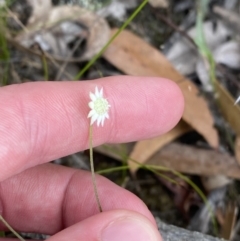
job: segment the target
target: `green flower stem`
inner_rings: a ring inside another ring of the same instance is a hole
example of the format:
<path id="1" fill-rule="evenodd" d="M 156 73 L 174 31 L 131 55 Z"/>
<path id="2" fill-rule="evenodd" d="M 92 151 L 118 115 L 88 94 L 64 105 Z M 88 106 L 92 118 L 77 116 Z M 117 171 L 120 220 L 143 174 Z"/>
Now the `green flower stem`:
<path id="1" fill-rule="evenodd" d="M 92 178 L 93 185 L 94 187 L 94 191 L 98 207 L 100 212 L 102 212 L 102 208 L 100 202 L 98 193 L 97 188 L 95 174 L 94 170 L 93 153 L 93 146 L 92 142 L 93 136 L 93 129 L 92 125 L 90 125 L 89 132 L 89 143 L 90 147 L 89 145 L 90 155 L 90 163 Z"/>
<path id="2" fill-rule="evenodd" d="M 2 216 L 1 214 L 0 216 L 0 221 L 2 221 L 7 228 L 8 228 L 19 240 L 24 241 L 26 240 L 24 239 L 12 228 Z"/>
<path id="3" fill-rule="evenodd" d="M 95 172 L 97 173 L 103 175 L 101 174 L 106 174 L 118 171 L 127 170 L 129 169 L 129 166 L 122 166 L 118 167 L 115 167 L 102 170 Z"/>
<path id="4" fill-rule="evenodd" d="M 49 75 L 48 66 L 47 62 L 46 57 L 43 52 L 42 54 L 42 61 L 44 73 L 44 80 L 47 81 L 49 80 Z"/>

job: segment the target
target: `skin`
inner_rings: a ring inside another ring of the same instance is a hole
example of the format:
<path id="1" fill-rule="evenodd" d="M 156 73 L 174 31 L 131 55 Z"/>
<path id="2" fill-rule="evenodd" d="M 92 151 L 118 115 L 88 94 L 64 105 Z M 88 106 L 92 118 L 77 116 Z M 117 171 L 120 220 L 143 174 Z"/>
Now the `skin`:
<path id="1" fill-rule="evenodd" d="M 89 148 L 88 136 L 89 126 L 88 112 L 89 92 L 94 92 L 95 86 L 102 87 L 104 95 L 108 100 L 111 106 L 109 113 L 110 119 L 106 120 L 103 127 L 93 126 L 93 142 L 95 146 L 105 143 L 117 143 L 135 141 L 154 137 L 165 133 L 175 126 L 181 117 L 184 107 L 184 102 L 182 94 L 178 86 L 173 82 L 169 80 L 158 78 L 118 76 L 83 82 L 40 82 L 15 85 L 0 88 L 0 101 L 1 105 L 0 120 L 0 212 L 13 228 L 19 231 L 44 233 L 54 235 L 48 240 L 52 241 L 75 240 L 96 240 L 113 241 L 120 237 L 126 240 L 161 240 L 153 217 L 145 205 L 138 197 L 101 176 L 97 176 L 97 182 L 100 199 L 104 212 L 99 214 L 94 195 L 90 173 L 47 163 L 49 161 Z M 113 231 L 120 235 L 111 237 Z M 0 228 L 4 230 L 4 226 L 0 224 Z M 149 238 L 144 237 L 146 232 Z"/>

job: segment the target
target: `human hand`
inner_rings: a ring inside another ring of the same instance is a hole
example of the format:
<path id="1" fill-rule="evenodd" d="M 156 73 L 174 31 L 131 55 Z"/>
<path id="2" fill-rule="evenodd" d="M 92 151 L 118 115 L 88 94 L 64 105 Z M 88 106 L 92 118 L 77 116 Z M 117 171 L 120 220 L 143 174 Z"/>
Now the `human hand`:
<path id="1" fill-rule="evenodd" d="M 40 82 L 15 85 L 0 88 L 1 117 L 0 128 L 0 210 L 2 215 L 14 229 L 24 232 L 35 232 L 53 235 L 48 241 L 83 240 L 98 241 L 148 241 L 161 240 L 153 217 L 143 202 L 133 194 L 115 184 L 103 177 L 97 176 L 97 185 L 102 207 L 104 212 L 99 214 L 93 190 L 90 172 L 49 164 L 42 164 L 50 161 L 88 148 L 89 119 L 87 119 L 88 112 L 89 92 L 94 90 L 96 86 L 104 88 L 104 95 L 108 100 L 111 106 L 109 113 L 110 119 L 106 120 L 103 127 L 93 126 L 94 132 L 93 145 L 99 145 L 105 143 L 118 143 L 150 138 L 164 133 L 171 129 L 179 120 L 182 114 L 184 103 L 182 95 L 175 83 L 164 79 L 140 77 L 121 76 L 83 82 Z M 0 228 L 4 228 L 1 223 Z"/>

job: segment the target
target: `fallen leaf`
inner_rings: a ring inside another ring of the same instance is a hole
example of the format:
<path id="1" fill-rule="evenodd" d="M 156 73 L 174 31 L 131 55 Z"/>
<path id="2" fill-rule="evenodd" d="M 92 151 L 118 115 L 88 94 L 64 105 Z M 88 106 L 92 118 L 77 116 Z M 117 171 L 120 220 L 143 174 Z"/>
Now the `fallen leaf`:
<path id="1" fill-rule="evenodd" d="M 232 240 L 233 235 L 238 213 L 238 208 L 236 204 L 237 203 L 228 203 L 226 207 L 225 208 L 224 216 L 224 220 L 223 224 L 221 228 L 221 232 L 220 237 L 225 239 L 228 240 Z"/>
<path id="2" fill-rule="evenodd" d="M 103 7 L 97 11 L 97 14 L 105 18 L 110 17 L 116 19 L 120 21 L 124 21 L 125 16 L 128 10 L 130 10 L 137 7 L 138 3 L 138 0 L 112 0 L 114 1 L 109 1 L 109 4 L 102 4 L 105 6 Z"/>
<path id="3" fill-rule="evenodd" d="M 152 7 L 157 8 L 166 8 L 170 5 L 169 4 L 168 0 L 149 0 L 149 3 Z"/>
<path id="4" fill-rule="evenodd" d="M 23 32 L 16 36 L 15 40 L 26 48 L 30 48 L 36 44 L 45 52 L 47 52 L 54 59 L 65 62 L 67 57 L 67 62 L 77 62 L 89 60 L 102 49 L 109 39 L 110 35 L 110 28 L 105 19 L 100 17 L 94 13 L 78 6 L 72 6 L 64 5 L 62 6 L 54 7 L 49 11 L 47 16 L 38 21 L 36 24 L 32 25 L 27 32 Z M 83 47 L 80 43 L 86 42 Z"/>
<path id="5" fill-rule="evenodd" d="M 239 33 L 240 29 L 240 19 L 239 14 L 236 13 L 236 12 L 228 10 L 219 6 L 215 5 L 213 8 L 213 12 L 218 15 L 227 23 L 229 28 L 233 31 L 235 32 L 235 34 Z"/>
<path id="6" fill-rule="evenodd" d="M 139 37 L 128 31 L 122 31 L 121 33 L 108 48 L 103 55 L 106 59 L 116 67 L 125 73 L 130 75 L 141 76 L 156 76 L 170 79 L 176 82 L 181 89 L 185 98 L 185 110 L 183 114 L 183 120 L 185 121 L 206 139 L 211 146 L 216 148 L 218 145 L 218 136 L 216 131 L 213 126 L 213 119 L 209 110 L 206 102 L 199 94 L 197 87 L 189 80 L 180 74 L 162 54 L 158 50 L 151 46 Z M 113 34 L 118 30 L 113 30 L 112 33 Z"/>
<path id="7" fill-rule="evenodd" d="M 231 183 L 232 181 L 232 180 L 223 175 L 219 174 L 218 175 L 208 176 L 202 176 L 201 179 L 203 185 L 206 191 L 209 193 L 214 190 L 217 189 L 221 188 Z"/>
<path id="8" fill-rule="evenodd" d="M 32 10 L 32 14 L 28 22 L 29 25 L 36 23 L 41 19 L 47 17 L 48 11 L 50 11 L 52 7 L 52 3 L 51 0 L 27 0 L 28 4 L 31 5 Z"/>
<path id="9" fill-rule="evenodd" d="M 195 73 L 196 69 L 197 60 L 201 59 L 198 53 L 192 43 L 183 36 L 182 36 L 176 41 L 175 41 L 171 48 L 166 52 L 166 57 L 179 72 L 183 75 L 187 75 Z M 209 49 L 213 52 L 217 47 L 222 45 L 230 35 L 230 31 L 221 21 L 217 21 L 214 25 L 210 20 L 204 22 L 202 26 L 206 43 Z M 197 35 L 197 30 L 196 26 L 194 26 L 186 31 L 187 35 L 192 39 L 196 39 Z M 207 70 L 204 71 L 207 72 Z"/>
<path id="10" fill-rule="evenodd" d="M 235 145 L 234 148 L 236 160 L 239 166 L 240 166 L 240 136 L 237 136 L 235 141 Z"/>
<path id="11" fill-rule="evenodd" d="M 6 9 L 8 13 L 8 17 L 7 22 L 9 24 L 10 28 L 14 28 L 15 30 L 19 30 L 21 29 L 25 31 L 27 31 L 24 27 L 25 24 L 31 25 L 38 22 L 38 21 L 47 17 L 49 11 L 51 10 L 52 6 L 52 1 L 50 0 L 26 0 L 24 1 L 13 1 L 9 2 L 5 1 L 5 3 L 8 7 Z"/>
<path id="12" fill-rule="evenodd" d="M 192 129 L 187 123 L 182 120 L 181 120 L 175 128 L 161 136 L 152 139 L 140 141 L 136 143 L 130 155 L 130 159 L 136 160 L 137 161 L 142 164 L 143 164 L 155 153 L 164 146 Z M 130 170 L 134 173 L 139 167 L 140 166 L 135 163 L 130 161 L 128 161 Z"/>
<path id="13" fill-rule="evenodd" d="M 218 82 L 220 81 L 216 81 L 216 85 L 215 85 L 217 96 L 217 103 L 219 104 L 221 113 L 228 122 L 232 128 L 236 133 L 236 134 L 240 136 L 240 127 L 239 123 L 240 117 L 240 109 L 239 105 L 234 105 L 235 100 L 233 98 L 229 92 Z"/>
<path id="14" fill-rule="evenodd" d="M 221 153 L 214 150 L 208 150 L 194 147 L 187 145 L 179 144 L 175 143 L 171 143 L 164 147 L 156 153 L 148 160 L 146 164 L 148 164 L 165 167 L 170 168 L 168 169 L 188 174 L 194 174 L 202 176 L 208 176 L 217 175 L 221 174 L 231 178 L 235 178 L 240 180 L 240 167 L 236 162 L 235 158 L 226 153 Z"/>
<path id="15" fill-rule="evenodd" d="M 223 44 L 217 48 L 216 49 L 214 52 L 214 58 L 216 62 L 216 63 L 220 63 L 233 69 L 239 69 L 240 67 L 240 54 L 239 56 L 240 48 L 240 43 L 239 43 L 236 41 L 228 41 L 228 42 Z"/>

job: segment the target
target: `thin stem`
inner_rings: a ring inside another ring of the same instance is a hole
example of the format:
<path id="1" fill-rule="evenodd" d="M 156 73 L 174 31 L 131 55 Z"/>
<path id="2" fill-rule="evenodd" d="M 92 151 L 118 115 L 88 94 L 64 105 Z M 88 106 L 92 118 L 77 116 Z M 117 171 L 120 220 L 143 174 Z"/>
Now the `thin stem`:
<path id="1" fill-rule="evenodd" d="M 49 77 L 48 66 L 46 58 L 44 54 L 44 52 L 42 56 L 42 61 L 44 73 L 44 80 L 47 81 L 48 81 Z"/>
<path id="2" fill-rule="evenodd" d="M 2 221 L 5 225 L 18 239 L 22 241 L 25 241 L 25 239 L 24 239 L 12 228 L 2 216 L 1 214 L 0 216 L 0 221 Z"/>
<path id="3" fill-rule="evenodd" d="M 127 170 L 129 169 L 129 166 L 121 166 L 119 167 L 115 167 L 102 170 L 98 171 L 97 172 L 97 173 L 103 175 L 101 174 L 106 174 L 118 171 Z"/>
<path id="4" fill-rule="evenodd" d="M 106 44 L 100 51 L 100 52 L 95 55 L 91 60 L 91 61 L 87 63 L 79 73 L 75 76 L 75 80 L 77 80 L 91 67 L 102 54 L 108 47 L 113 41 L 127 26 L 138 14 L 142 9 L 148 2 L 148 0 L 144 0 L 132 14 L 124 23 L 118 30 L 110 39 Z"/>
<path id="5" fill-rule="evenodd" d="M 100 202 L 98 193 L 97 188 L 95 174 L 94 170 L 93 153 L 93 147 L 92 143 L 93 135 L 93 130 L 92 125 L 90 125 L 89 132 L 89 141 L 90 149 L 89 147 L 90 153 L 90 163 L 92 178 L 93 185 L 94 187 L 94 191 L 98 206 L 100 212 L 102 212 L 102 208 Z"/>

